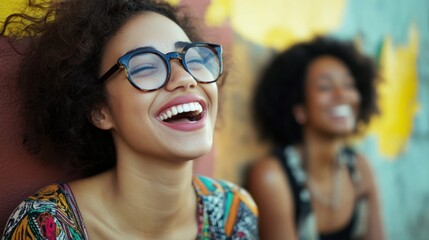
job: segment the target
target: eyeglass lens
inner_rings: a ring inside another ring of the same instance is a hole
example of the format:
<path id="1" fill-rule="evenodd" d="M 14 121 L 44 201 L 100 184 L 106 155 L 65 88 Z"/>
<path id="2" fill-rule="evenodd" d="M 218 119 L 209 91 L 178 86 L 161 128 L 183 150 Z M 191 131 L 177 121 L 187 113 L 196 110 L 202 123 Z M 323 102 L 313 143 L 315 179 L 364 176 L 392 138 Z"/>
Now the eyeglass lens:
<path id="1" fill-rule="evenodd" d="M 161 56 L 155 53 L 142 53 L 134 56 L 129 60 L 128 67 L 128 74 L 132 82 L 142 89 L 150 90 L 160 88 L 168 79 L 167 64 Z M 213 82 L 219 77 L 221 69 L 220 68 L 220 61 L 216 53 L 211 48 L 204 46 L 196 46 L 188 49 L 183 56 L 182 62 L 185 69 L 199 82 Z"/>

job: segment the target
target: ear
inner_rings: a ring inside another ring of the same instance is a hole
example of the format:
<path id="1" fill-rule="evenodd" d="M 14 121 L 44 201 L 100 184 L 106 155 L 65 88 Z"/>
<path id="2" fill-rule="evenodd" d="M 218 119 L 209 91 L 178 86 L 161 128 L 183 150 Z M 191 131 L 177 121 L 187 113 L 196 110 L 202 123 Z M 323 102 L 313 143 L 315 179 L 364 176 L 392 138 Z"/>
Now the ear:
<path id="1" fill-rule="evenodd" d="M 301 125 L 304 125 L 306 123 L 307 119 L 307 115 L 305 109 L 303 105 L 300 104 L 293 107 L 293 114 L 297 123 Z"/>
<path id="2" fill-rule="evenodd" d="M 113 128 L 113 124 L 112 119 L 110 112 L 107 108 L 108 107 L 103 106 L 92 110 L 89 116 L 88 117 L 90 122 L 95 126 L 100 129 L 105 130 L 109 130 Z"/>

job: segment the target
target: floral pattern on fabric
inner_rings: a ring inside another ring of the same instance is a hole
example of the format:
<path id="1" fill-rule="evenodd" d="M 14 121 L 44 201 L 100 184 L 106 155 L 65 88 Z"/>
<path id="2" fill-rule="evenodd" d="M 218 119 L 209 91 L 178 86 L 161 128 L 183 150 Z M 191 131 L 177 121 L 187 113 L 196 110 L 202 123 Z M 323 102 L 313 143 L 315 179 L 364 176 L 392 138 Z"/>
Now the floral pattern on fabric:
<path id="1" fill-rule="evenodd" d="M 54 184 L 44 188 L 21 203 L 11 215 L 6 225 L 2 240 L 16 239 L 35 240 L 43 239 L 80 240 L 88 239 L 88 235 L 74 197 L 71 190 L 67 184 Z M 193 184 L 197 194 L 198 210 L 198 239 L 206 240 L 209 239 L 258 239 L 257 209 L 253 200 L 246 191 L 231 183 L 212 179 L 200 176 L 193 177 Z"/>
<path id="2" fill-rule="evenodd" d="M 253 200 L 245 190 L 229 182 L 225 181 L 216 180 L 209 178 L 200 176 L 194 178 L 194 185 L 200 201 L 199 204 L 203 209 L 202 215 L 206 222 L 204 228 L 208 232 L 203 232 L 199 234 L 201 239 L 259 239 L 258 232 L 257 213 L 257 208 Z"/>
<path id="3" fill-rule="evenodd" d="M 17 207 L 10 217 L 6 225 L 2 239 L 45 239 L 49 240 L 54 239 L 71 239 L 78 240 L 85 239 L 86 232 L 80 221 L 80 216 L 75 207 L 76 205 L 70 190 L 66 184 L 50 185 L 28 198 Z"/>

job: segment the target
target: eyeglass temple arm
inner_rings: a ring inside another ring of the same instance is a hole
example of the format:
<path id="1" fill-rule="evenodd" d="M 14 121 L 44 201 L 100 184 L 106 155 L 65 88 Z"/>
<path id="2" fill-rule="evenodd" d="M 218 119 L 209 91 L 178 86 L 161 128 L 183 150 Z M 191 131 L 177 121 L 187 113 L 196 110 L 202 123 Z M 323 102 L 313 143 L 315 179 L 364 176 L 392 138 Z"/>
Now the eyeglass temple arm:
<path id="1" fill-rule="evenodd" d="M 103 83 L 105 81 L 109 78 L 121 68 L 121 65 L 117 63 L 113 66 L 101 77 L 100 78 L 98 81 L 99 84 Z"/>

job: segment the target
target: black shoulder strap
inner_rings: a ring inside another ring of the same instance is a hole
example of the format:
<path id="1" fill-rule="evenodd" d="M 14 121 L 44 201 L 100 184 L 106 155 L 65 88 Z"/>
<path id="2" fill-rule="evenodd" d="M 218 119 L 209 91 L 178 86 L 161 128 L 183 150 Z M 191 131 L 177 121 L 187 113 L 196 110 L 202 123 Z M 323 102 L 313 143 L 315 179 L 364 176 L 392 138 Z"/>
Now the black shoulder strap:
<path id="1" fill-rule="evenodd" d="M 357 155 L 354 149 L 350 148 L 351 147 L 347 147 L 343 150 L 346 157 L 346 164 L 349 171 L 349 173 L 352 179 L 353 184 L 356 186 L 360 183 L 360 177 L 359 173 L 357 169 L 356 156 Z"/>
<path id="2" fill-rule="evenodd" d="M 298 183 L 294 177 L 291 169 L 288 165 L 287 162 L 288 160 L 286 154 L 284 154 L 284 149 L 276 149 L 274 152 L 275 155 L 280 162 L 284 170 L 290 185 L 292 192 L 293 199 L 295 208 L 295 220 L 296 226 L 299 222 L 299 217 L 301 213 L 301 205 L 299 195 L 302 189 L 302 188 Z"/>

